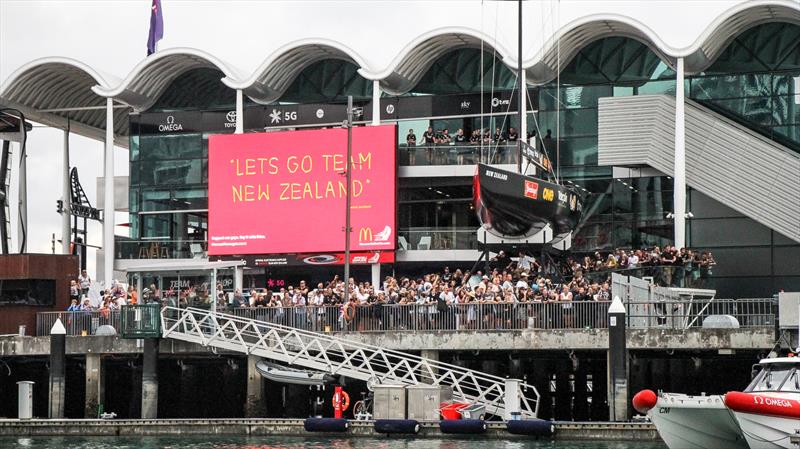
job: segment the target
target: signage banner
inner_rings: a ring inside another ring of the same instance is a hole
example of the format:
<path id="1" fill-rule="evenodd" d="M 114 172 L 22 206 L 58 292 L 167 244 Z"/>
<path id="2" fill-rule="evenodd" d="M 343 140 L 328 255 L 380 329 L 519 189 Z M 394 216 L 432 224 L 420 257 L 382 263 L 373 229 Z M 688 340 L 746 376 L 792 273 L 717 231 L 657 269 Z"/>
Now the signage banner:
<path id="1" fill-rule="evenodd" d="M 342 128 L 316 130 L 214 135 L 209 137 L 209 255 L 227 255 L 338 252 L 344 251 L 345 205 L 348 187 L 344 176 L 347 145 L 347 130 Z M 396 241 L 395 216 L 396 206 L 395 125 L 355 127 L 352 132 L 351 236 L 350 242 L 352 251 L 394 250 Z"/>
<path id="2" fill-rule="evenodd" d="M 268 256 L 245 256 L 236 259 L 244 260 L 247 266 L 254 267 L 306 266 L 339 265 L 343 265 L 345 260 L 344 253 L 306 253 L 304 254 L 291 254 Z M 395 254 L 391 251 L 373 251 L 369 252 L 352 252 L 350 255 L 350 263 L 353 265 L 361 265 L 394 263 L 395 259 Z M 229 256 L 224 259 L 231 259 Z"/>

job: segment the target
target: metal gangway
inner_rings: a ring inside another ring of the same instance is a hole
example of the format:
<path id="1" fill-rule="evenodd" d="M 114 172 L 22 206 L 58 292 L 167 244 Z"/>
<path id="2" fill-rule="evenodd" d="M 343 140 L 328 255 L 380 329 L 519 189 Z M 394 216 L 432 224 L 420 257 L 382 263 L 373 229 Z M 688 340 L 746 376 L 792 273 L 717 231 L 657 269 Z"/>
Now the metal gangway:
<path id="1" fill-rule="evenodd" d="M 424 384 L 452 386 L 454 400 L 484 404 L 487 413 L 502 417 L 506 416 L 507 400 L 510 412 L 519 411 L 522 418 L 537 418 L 539 395 L 534 386 L 450 364 L 359 342 L 324 333 L 313 332 L 264 321 L 238 317 L 233 315 L 192 308 L 162 307 L 161 312 L 162 337 L 196 343 L 204 346 L 258 356 L 306 368 L 357 379 L 373 384 L 413 385 Z"/>

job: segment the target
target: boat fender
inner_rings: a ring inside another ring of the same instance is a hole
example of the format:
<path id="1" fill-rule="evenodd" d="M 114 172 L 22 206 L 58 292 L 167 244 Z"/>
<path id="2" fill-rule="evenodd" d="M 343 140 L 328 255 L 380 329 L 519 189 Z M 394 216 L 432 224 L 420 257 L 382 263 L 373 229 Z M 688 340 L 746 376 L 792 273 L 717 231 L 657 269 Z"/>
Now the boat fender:
<path id="1" fill-rule="evenodd" d="M 506 423 L 508 432 L 517 435 L 524 435 L 550 437 L 555 433 L 555 426 L 552 422 L 538 419 L 534 419 L 532 420 L 511 420 Z"/>
<path id="2" fill-rule="evenodd" d="M 328 418 L 309 418 L 304 421 L 304 429 L 309 432 L 345 432 L 348 428 L 348 422 L 346 419 Z"/>
<path id="3" fill-rule="evenodd" d="M 332 399 L 332 404 L 335 410 L 346 411 L 348 408 L 350 403 L 350 399 L 349 395 L 346 391 L 342 390 L 335 393 Z"/>
<path id="4" fill-rule="evenodd" d="M 632 402 L 633 408 L 640 413 L 645 414 L 651 409 L 656 406 L 658 398 L 655 392 L 651 390 L 646 389 L 639 392 L 633 397 Z"/>
<path id="5" fill-rule="evenodd" d="M 396 434 L 417 434 L 420 430 L 420 425 L 417 420 L 403 419 L 376 419 L 374 425 L 375 433 Z"/>
<path id="6" fill-rule="evenodd" d="M 442 433 L 451 434 L 473 434 L 484 433 L 487 429 L 487 425 L 484 420 L 474 419 L 463 419 L 459 420 L 444 420 L 440 421 L 440 429 Z"/>

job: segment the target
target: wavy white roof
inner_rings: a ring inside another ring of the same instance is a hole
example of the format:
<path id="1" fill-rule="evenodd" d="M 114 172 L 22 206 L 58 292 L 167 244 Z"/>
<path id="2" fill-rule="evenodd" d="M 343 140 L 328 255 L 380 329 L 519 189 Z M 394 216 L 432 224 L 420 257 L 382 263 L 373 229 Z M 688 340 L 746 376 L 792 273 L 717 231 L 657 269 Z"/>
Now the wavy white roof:
<path id="1" fill-rule="evenodd" d="M 0 2 L 0 103 L 21 107 L 41 121 L 63 127 L 63 115 L 52 109 L 103 106 L 105 97 L 113 97 L 140 110 L 147 109 L 176 77 L 196 67 L 219 68 L 226 86 L 244 91 L 251 99 L 264 104 L 278 99 L 305 66 L 329 58 L 348 60 L 359 66 L 362 77 L 380 81 L 383 90 L 396 95 L 410 90 L 438 57 L 457 48 L 486 48 L 512 68 L 517 67 L 516 2 L 487 1 L 371 2 L 348 1 L 282 2 L 218 1 L 190 2 L 163 0 L 165 35 L 158 53 L 143 59 L 149 21 L 149 1 L 129 2 Z M 788 0 L 719 1 L 611 1 L 545 0 L 525 2 L 523 65 L 530 83 L 547 83 L 582 48 L 601 37 L 624 36 L 642 41 L 669 63 L 683 56 L 687 73 L 705 70 L 738 33 L 756 25 L 775 20 L 800 24 L 800 2 Z M 104 109 L 88 109 L 73 117 L 76 132 L 99 138 L 105 119 Z M 127 110 L 119 109 L 115 132 L 125 134 Z"/>

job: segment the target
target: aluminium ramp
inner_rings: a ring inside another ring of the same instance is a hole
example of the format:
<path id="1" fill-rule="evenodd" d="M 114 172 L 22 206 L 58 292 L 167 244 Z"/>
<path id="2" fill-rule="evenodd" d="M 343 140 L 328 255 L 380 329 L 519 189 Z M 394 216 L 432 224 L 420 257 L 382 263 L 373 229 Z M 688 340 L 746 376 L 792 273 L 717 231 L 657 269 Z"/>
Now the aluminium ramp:
<path id="1" fill-rule="evenodd" d="M 317 333 L 257 320 L 192 308 L 184 309 L 165 307 L 161 310 L 162 337 L 196 343 L 205 346 L 254 355 L 301 367 L 345 376 L 369 382 L 410 385 L 422 383 L 452 386 L 454 399 L 485 404 L 487 412 L 504 417 L 507 379 L 413 355 L 356 342 L 324 333 Z M 519 411 L 523 418 L 536 418 L 540 396 L 534 386 L 515 381 L 508 384 L 518 385 Z"/>
<path id="2" fill-rule="evenodd" d="M 685 108 L 686 181 L 688 185 L 719 202 L 799 243 L 800 241 L 800 154 L 793 151 L 691 100 L 686 100 Z M 599 103 L 599 135 L 598 164 L 602 166 L 649 166 L 670 176 L 674 175 L 674 150 L 675 98 L 667 95 L 644 95 L 640 96 L 600 98 Z"/>

